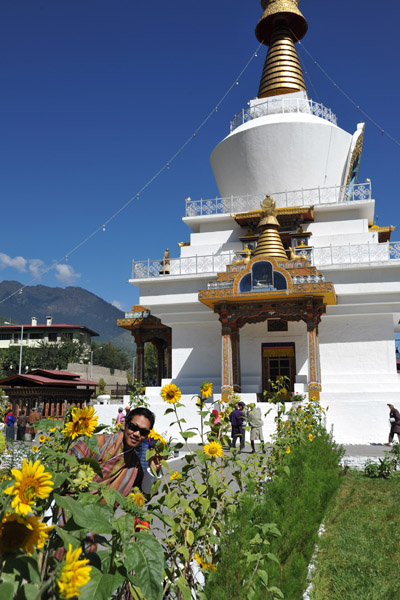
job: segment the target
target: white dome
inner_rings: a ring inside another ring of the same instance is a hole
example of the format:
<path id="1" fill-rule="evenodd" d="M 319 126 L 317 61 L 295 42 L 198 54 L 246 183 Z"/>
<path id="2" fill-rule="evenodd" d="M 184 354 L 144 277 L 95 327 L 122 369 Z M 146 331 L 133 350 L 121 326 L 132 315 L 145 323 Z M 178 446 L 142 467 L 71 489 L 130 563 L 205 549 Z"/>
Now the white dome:
<path id="1" fill-rule="evenodd" d="M 345 185 L 347 176 L 348 160 L 353 136 L 327 120 L 310 114 L 296 113 L 292 114 L 276 114 L 259 117 L 240 126 L 218 144 L 211 154 L 210 161 L 221 197 L 244 195 L 271 194 L 288 190 L 295 190 Z"/>

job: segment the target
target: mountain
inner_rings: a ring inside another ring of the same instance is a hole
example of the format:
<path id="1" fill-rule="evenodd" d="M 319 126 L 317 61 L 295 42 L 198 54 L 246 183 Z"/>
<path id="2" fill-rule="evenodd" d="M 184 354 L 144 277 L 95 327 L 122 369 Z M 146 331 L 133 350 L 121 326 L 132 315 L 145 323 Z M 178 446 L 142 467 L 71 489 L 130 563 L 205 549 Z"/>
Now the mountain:
<path id="1" fill-rule="evenodd" d="M 53 316 L 53 323 L 59 323 L 83 325 L 99 333 L 99 337 L 93 338 L 97 342 L 111 342 L 116 345 L 132 351 L 133 347 L 132 337 L 129 332 L 123 330 L 116 325 L 117 319 L 124 317 L 124 313 L 116 307 L 83 288 L 70 286 L 65 288 L 43 286 L 45 285 L 28 286 L 7 300 L 1 301 L 11 295 L 23 285 L 16 281 L 2 281 L 0 285 L 0 313 L 4 320 L 11 320 L 20 323 L 31 323 L 31 316 L 37 317 L 39 323 L 46 323 L 46 316 Z"/>

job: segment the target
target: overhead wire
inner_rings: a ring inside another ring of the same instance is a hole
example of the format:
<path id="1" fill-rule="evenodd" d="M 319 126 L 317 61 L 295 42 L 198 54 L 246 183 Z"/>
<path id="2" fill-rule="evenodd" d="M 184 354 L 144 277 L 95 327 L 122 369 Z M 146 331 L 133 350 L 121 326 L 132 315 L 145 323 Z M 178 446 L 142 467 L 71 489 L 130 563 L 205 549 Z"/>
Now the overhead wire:
<path id="1" fill-rule="evenodd" d="M 394 143 L 398 146 L 400 146 L 400 142 L 393 136 L 389 133 L 372 117 L 364 110 L 361 107 L 350 95 L 341 88 L 338 84 L 327 72 L 322 66 L 313 56 L 307 49 L 301 41 L 297 38 L 295 34 L 291 31 L 292 35 L 293 35 L 297 42 L 305 52 L 311 59 L 316 67 L 317 66 L 338 91 L 340 91 L 348 101 L 374 125 L 381 133 L 387 137 Z"/>
<path id="2" fill-rule="evenodd" d="M 238 85 L 240 80 L 256 56 L 263 43 L 261 42 L 253 52 L 245 65 L 233 81 L 233 82 L 214 107 L 206 116 L 200 124 L 171 157 L 154 174 L 138 191 L 134 194 L 116 211 L 106 220 L 60 258 L 52 263 L 51 265 L 41 271 L 40 275 L 37 275 L 28 282 L 20 287 L 11 294 L 0 300 L 0 304 L 8 300 L 45 275 L 64 261 L 68 261 L 69 257 L 94 237 L 99 231 L 105 231 L 107 226 L 131 204 L 135 199 L 139 199 L 140 195 L 167 169 L 169 169 L 171 165 L 185 149 L 191 141 L 195 139 L 197 135 L 221 105 L 234 88 Z"/>

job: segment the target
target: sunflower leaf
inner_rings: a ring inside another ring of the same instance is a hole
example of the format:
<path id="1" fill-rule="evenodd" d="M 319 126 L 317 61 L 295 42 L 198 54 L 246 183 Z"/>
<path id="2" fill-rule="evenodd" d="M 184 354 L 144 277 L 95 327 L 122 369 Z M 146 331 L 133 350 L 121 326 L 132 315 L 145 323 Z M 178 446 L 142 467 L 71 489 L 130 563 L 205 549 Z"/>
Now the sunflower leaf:
<path id="1" fill-rule="evenodd" d="M 17 582 L 14 584 L 10 582 L 5 582 L 7 583 L 0 583 L 0 596 L 2 600 L 12 600 L 15 598 L 14 593 L 14 589 Z"/>
<path id="2" fill-rule="evenodd" d="M 126 569 L 135 571 L 134 575 L 130 575 L 129 578 L 135 586 L 138 586 L 147 600 L 159 600 L 162 595 L 162 585 L 164 565 L 164 554 L 161 546 L 157 539 L 146 533 L 138 533 L 136 536 L 136 543 L 131 545 L 127 554 Z"/>

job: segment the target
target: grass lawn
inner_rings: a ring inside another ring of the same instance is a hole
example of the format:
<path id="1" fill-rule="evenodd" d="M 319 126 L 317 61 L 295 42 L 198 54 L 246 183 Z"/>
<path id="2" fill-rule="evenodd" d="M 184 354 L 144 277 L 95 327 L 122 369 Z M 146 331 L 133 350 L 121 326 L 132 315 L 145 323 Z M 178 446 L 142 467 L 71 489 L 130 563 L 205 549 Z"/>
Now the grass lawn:
<path id="1" fill-rule="evenodd" d="M 400 472 L 389 479 L 370 479 L 361 473 L 351 472 L 343 478 L 342 484 L 330 504 L 325 521 L 326 530 L 318 544 L 317 568 L 313 583 L 312 600 L 400 600 Z"/>

